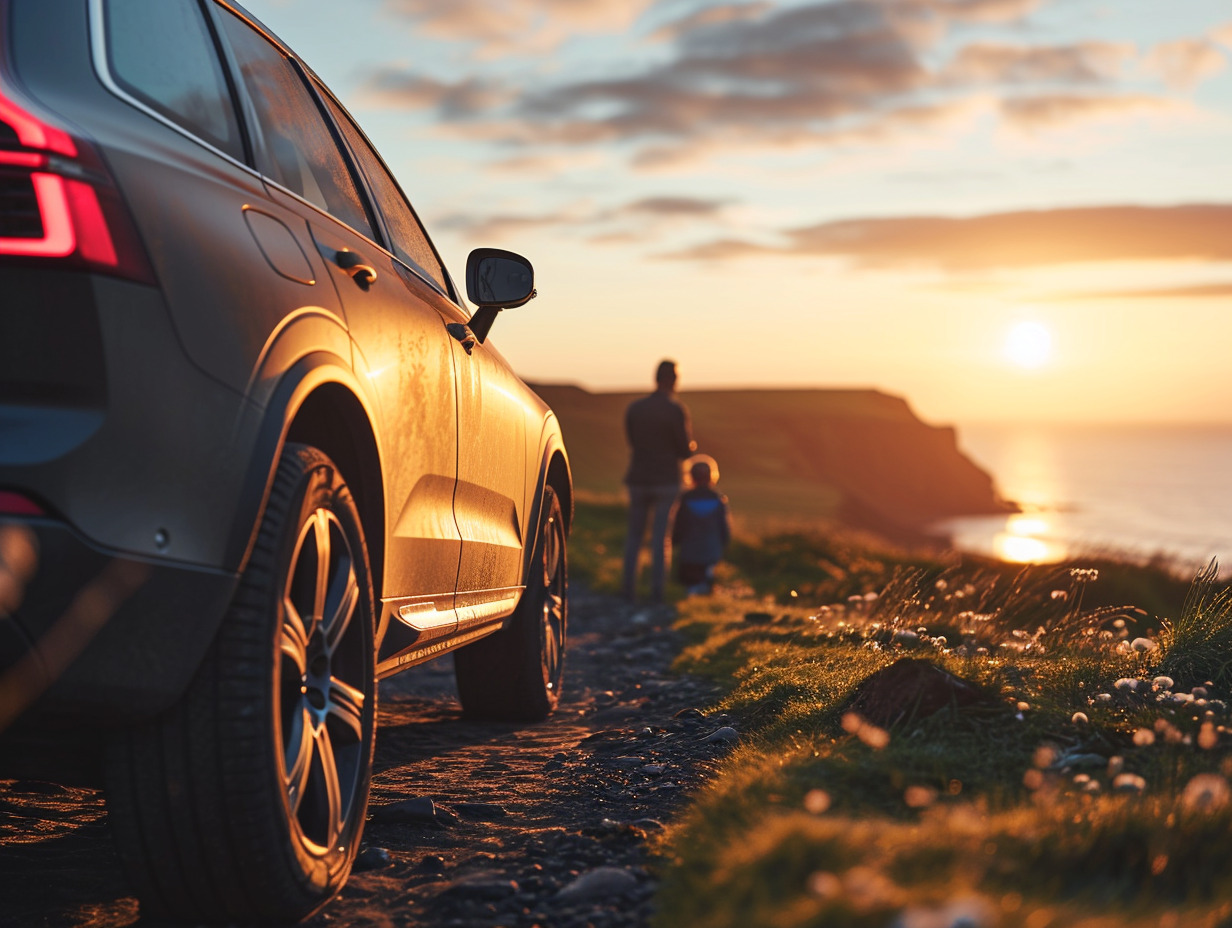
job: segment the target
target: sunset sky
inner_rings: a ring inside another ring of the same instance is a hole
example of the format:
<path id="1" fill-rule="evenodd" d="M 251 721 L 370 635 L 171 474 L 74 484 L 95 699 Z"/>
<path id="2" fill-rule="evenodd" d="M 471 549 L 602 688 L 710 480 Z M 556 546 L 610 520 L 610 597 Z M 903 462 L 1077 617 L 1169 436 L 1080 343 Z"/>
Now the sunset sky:
<path id="1" fill-rule="evenodd" d="M 874 386 L 904 396 L 930 422 L 1039 421 L 1232 422 L 1232 6 L 1225 0 L 759 0 L 745 3 L 647 0 L 251 0 L 244 5 L 301 53 L 349 108 L 391 163 L 459 283 L 469 249 L 486 244 L 518 250 L 535 262 L 540 298 L 498 321 L 492 338 L 524 377 L 604 389 L 647 387 L 660 356 L 679 359 L 684 386 Z"/>

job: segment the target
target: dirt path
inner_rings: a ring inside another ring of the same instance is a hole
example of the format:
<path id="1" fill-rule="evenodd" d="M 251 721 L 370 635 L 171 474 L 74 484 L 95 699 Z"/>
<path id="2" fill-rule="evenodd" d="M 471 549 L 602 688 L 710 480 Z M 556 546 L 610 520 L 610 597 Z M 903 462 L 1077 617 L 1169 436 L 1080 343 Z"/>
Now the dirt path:
<path id="1" fill-rule="evenodd" d="M 688 792 L 703 780 L 726 742 L 708 739 L 728 721 L 700 715 L 712 693 L 708 685 L 668 673 L 679 641 L 663 627 L 670 616 L 575 590 L 571 597 L 570 636 L 563 704 L 551 720 L 531 727 L 461 721 L 448 658 L 383 683 L 370 816 L 359 866 L 340 898 L 307 924 L 311 926 L 420 926 L 542 928 L 630 928 L 647 924 L 655 882 L 646 869 L 645 840 L 682 806 Z M 0 781 L 0 926 L 123 926 L 137 923 L 136 902 L 127 896 L 107 830 L 105 810 L 99 793 L 40 783 Z"/>

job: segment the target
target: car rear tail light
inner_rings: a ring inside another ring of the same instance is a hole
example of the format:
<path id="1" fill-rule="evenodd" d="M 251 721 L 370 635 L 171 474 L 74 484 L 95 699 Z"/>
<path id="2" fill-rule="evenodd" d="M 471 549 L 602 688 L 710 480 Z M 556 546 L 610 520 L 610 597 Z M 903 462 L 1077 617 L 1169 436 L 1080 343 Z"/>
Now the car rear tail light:
<path id="1" fill-rule="evenodd" d="M 131 219 L 106 166 L 93 145 L 44 122 L 9 98 L 0 86 L 0 261 L 17 260 L 23 263 L 51 261 L 62 265 L 154 283 L 150 266 Z"/>
<path id="2" fill-rule="evenodd" d="M 38 504 L 24 495 L 15 492 L 0 490 L 0 515 L 41 516 L 46 514 L 44 509 Z"/>

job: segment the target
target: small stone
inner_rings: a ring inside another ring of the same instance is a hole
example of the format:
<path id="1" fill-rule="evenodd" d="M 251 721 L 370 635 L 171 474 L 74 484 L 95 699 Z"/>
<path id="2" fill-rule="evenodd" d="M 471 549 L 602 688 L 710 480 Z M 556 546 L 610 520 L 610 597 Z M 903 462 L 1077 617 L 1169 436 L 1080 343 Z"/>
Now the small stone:
<path id="1" fill-rule="evenodd" d="M 514 895 L 520 890 L 517 882 L 507 878 L 485 874 L 479 874 L 461 878 L 452 882 L 442 890 L 440 894 L 472 899 L 495 901 Z"/>
<path id="2" fill-rule="evenodd" d="M 617 767 L 624 769 L 633 769 L 644 765 L 646 761 L 643 757 L 629 755 L 631 756 L 620 756 L 613 759 L 612 764 Z"/>
<path id="3" fill-rule="evenodd" d="M 416 797 L 372 809 L 371 818 L 374 823 L 390 823 L 424 825 L 443 827 L 454 823 L 458 819 L 450 812 L 440 807 L 429 797 Z"/>
<path id="4" fill-rule="evenodd" d="M 651 739 L 656 737 L 654 730 L 648 727 L 644 727 L 637 734 L 638 739 Z"/>
<path id="5" fill-rule="evenodd" d="M 479 821 L 491 821 L 506 817 L 509 812 L 503 807 L 494 803 L 469 801 L 454 803 L 454 810 L 463 817 Z"/>
<path id="6" fill-rule="evenodd" d="M 366 846 L 361 849 L 354 863 L 353 870 L 359 872 L 381 869 L 392 865 L 392 859 L 389 851 L 381 847 Z"/>
<path id="7" fill-rule="evenodd" d="M 425 872 L 440 873 L 444 872 L 446 865 L 444 859 L 436 855 L 428 855 L 421 859 L 418 865 L 418 869 Z"/>
<path id="8" fill-rule="evenodd" d="M 1146 653 L 1156 650 L 1158 646 L 1156 642 L 1151 639 L 1143 637 L 1133 639 L 1130 645 L 1131 649 L 1138 653 Z"/>
<path id="9" fill-rule="evenodd" d="M 895 632 L 891 638 L 892 643 L 901 645 L 905 648 L 915 648 L 920 642 L 920 637 L 918 633 L 910 630 L 903 629 Z"/>
<path id="10" fill-rule="evenodd" d="M 615 867 L 600 867 L 582 874 L 561 889 L 556 895 L 557 900 L 568 903 L 589 902 L 628 896 L 636 889 L 638 880 L 629 870 Z"/>
<path id="11" fill-rule="evenodd" d="M 733 728 L 729 726 L 724 726 L 707 736 L 704 740 L 707 743 L 733 743 L 739 740 L 739 733 Z"/>
<path id="12" fill-rule="evenodd" d="M 649 776 L 658 776 L 662 774 L 665 769 L 664 765 L 658 764 L 649 764 L 641 767 L 641 772 Z"/>

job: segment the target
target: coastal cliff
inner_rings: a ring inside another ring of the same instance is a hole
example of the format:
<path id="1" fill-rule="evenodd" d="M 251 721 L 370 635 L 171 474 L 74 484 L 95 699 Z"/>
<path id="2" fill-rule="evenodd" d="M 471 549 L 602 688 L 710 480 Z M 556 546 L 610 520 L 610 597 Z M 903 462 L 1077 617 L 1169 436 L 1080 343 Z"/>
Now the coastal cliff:
<path id="1" fill-rule="evenodd" d="M 721 469 L 720 489 L 730 497 L 734 513 L 746 518 L 801 522 L 833 520 L 895 538 L 911 539 L 937 520 L 960 515 L 993 514 L 1014 511 L 1014 506 L 1000 499 L 991 478 L 959 450 L 954 429 L 922 423 L 904 399 L 874 390 L 804 389 L 751 389 L 683 391 L 680 398 L 689 407 L 699 450 L 715 456 Z M 628 455 L 623 430 L 623 411 L 638 393 L 592 393 L 573 385 L 532 385 L 559 417 L 571 459 L 575 484 L 580 491 L 603 495 L 619 493 Z"/>

